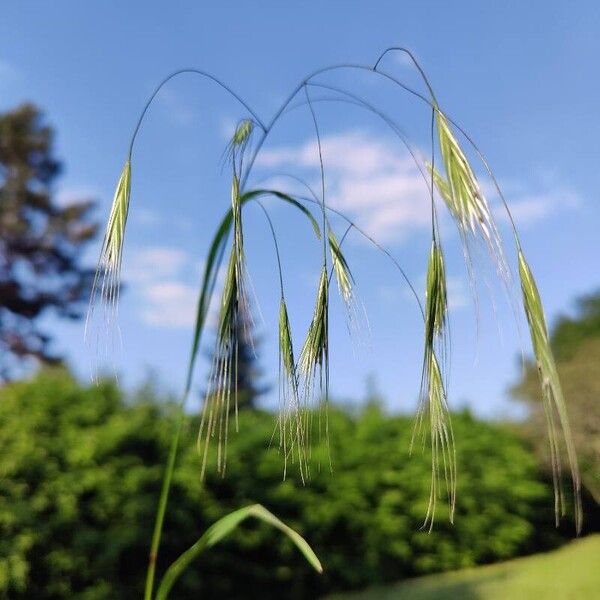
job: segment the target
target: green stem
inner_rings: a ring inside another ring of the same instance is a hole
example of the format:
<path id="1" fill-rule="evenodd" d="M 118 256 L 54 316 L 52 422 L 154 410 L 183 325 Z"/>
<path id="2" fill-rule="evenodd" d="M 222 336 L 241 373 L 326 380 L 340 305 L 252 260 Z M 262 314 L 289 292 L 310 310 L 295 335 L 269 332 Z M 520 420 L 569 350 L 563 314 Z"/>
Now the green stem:
<path id="1" fill-rule="evenodd" d="M 152 600 L 157 558 L 161 537 L 163 524 L 166 511 L 171 483 L 174 470 L 179 441 L 182 428 L 185 418 L 184 404 L 181 403 L 172 439 L 170 448 L 158 506 L 150 550 L 148 567 L 145 587 L 144 600 Z"/>

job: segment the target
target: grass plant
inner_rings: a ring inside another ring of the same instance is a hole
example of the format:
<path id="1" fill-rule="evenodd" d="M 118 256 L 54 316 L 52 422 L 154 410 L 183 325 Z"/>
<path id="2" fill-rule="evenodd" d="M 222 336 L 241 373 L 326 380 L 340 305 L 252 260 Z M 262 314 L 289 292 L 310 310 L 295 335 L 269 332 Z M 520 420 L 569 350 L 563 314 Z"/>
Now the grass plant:
<path id="1" fill-rule="evenodd" d="M 145 598 L 165 598 L 175 572 L 179 573 L 197 551 L 211 545 L 200 540 L 196 550 L 190 549 L 165 576 L 156 597 L 153 593 L 156 563 L 181 428 L 210 302 L 216 292 L 217 275 L 226 259 L 225 280 L 221 293 L 216 358 L 212 367 L 198 439 L 202 455 L 200 471 L 204 474 L 212 441 L 216 441 L 216 470 L 224 474 L 231 414 L 237 415 L 237 390 L 232 388 L 236 373 L 237 323 L 241 311 L 248 302 L 248 276 L 245 257 L 243 213 L 248 202 L 259 204 L 269 224 L 277 256 L 280 302 L 278 325 L 280 410 L 277 422 L 286 475 L 288 458 L 295 456 L 303 482 L 308 478 L 310 463 L 311 416 L 314 402 L 320 405 L 319 431 L 327 438 L 328 427 L 330 280 L 334 275 L 339 293 L 351 317 L 355 310 L 355 282 L 342 248 L 345 237 L 355 230 L 393 261 L 416 298 L 424 321 L 424 351 L 420 396 L 413 437 L 429 441 L 432 452 L 431 490 L 424 525 L 433 527 L 436 503 L 445 480 L 451 521 L 455 510 L 457 469 L 446 387 L 448 356 L 447 310 L 447 280 L 434 191 L 438 192 L 458 230 L 465 249 L 465 259 L 471 278 L 479 277 L 471 258 L 471 243 L 483 242 L 496 266 L 498 274 L 508 288 L 512 286 L 505 250 L 495 218 L 459 137 L 470 147 L 491 179 L 509 217 L 516 245 L 523 306 L 540 375 L 541 387 L 546 412 L 555 485 L 557 520 L 566 505 L 561 486 L 562 449 L 564 445 L 572 478 L 577 529 L 581 527 L 580 480 L 567 411 L 549 341 L 542 303 L 532 272 L 525 258 L 510 208 L 482 152 L 459 124 L 444 112 L 422 67 L 406 48 L 388 48 L 374 64 L 340 64 L 321 68 L 301 80 L 268 121 L 263 120 L 237 93 L 213 75 L 193 68 L 174 72 L 160 83 L 143 109 L 131 139 L 128 157 L 118 182 L 101 251 L 93 298 L 99 298 L 114 316 L 119 296 L 121 263 L 130 198 L 133 147 L 148 108 L 163 86 L 180 74 L 196 74 L 215 83 L 239 101 L 249 115 L 240 120 L 224 154 L 232 179 L 231 202 L 210 244 L 201 285 L 184 392 L 166 468 L 152 540 Z M 356 105 L 380 117 L 404 145 L 424 177 L 424 201 L 431 202 L 432 242 L 428 261 L 424 304 L 396 258 L 348 217 L 327 203 L 324 165 L 316 104 L 327 100 Z M 267 195 L 302 213 L 309 220 L 324 250 L 312 316 L 299 355 L 294 353 L 292 329 L 286 301 L 282 263 L 275 230 L 266 207 L 259 200 Z M 285 113 L 308 106 L 317 142 L 322 194 L 305 197 L 281 190 L 248 187 L 255 161 L 272 130 Z M 322 78 L 337 71 L 367 72 L 375 79 L 391 82 L 397 91 L 427 105 L 431 112 L 431 143 L 429 160 L 424 163 L 393 117 L 344 87 L 328 85 Z M 390 52 L 405 53 L 421 75 L 426 91 L 417 91 L 380 66 Z M 331 212 L 341 214 L 349 226 L 340 242 L 327 216 Z M 248 513 L 268 521 L 290 534 L 260 508 Z M 323 90 L 333 96 L 315 98 L 310 91 Z M 314 206 L 321 210 L 321 224 L 312 213 Z M 236 524 L 244 517 L 239 513 L 228 522 Z M 436 170 L 436 157 L 444 170 Z"/>

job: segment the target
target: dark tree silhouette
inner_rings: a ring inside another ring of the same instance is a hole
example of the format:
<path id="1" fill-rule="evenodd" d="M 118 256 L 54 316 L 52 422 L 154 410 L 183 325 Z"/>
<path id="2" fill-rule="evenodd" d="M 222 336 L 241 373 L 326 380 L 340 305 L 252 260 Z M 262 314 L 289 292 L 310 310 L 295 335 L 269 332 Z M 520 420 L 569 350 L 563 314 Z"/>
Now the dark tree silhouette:
<path id="1" fill-rule="evenodd" d="M 49 310 L 62 317 L 73 319 L 81 317 L 83 304 L 89 293 L 93 271 L 80 265 L 81 248 L 94 237 L 98 226 L 89 219 L 93 202 L 86 200 L 71 202 L 63 206 L 54 199 L 52 184 L 61 171 L 61 163 L 53 157 L 53 129 L 46 124 L 38 108 L 30 104 L 23 104 L 15 109 L 0 115 L 0 379 L 9 379 L 30 362 L 55 363 L 61 359 L 50 350 L 51 337 L 39 327 L 39 318 Z"/>

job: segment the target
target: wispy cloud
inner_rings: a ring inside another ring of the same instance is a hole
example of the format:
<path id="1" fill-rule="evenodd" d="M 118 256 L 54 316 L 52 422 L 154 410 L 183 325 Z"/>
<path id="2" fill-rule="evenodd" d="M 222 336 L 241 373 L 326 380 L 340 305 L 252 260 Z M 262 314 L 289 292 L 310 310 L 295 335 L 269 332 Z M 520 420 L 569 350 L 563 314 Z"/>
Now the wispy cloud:
<path id="1" fill-rule="evenodd" d="M 189 328 L 195 324 L 200 279 L 204 266 L 183 250 L 168 246 L 156 246 L 147 248 L 135 248 L 124 258 L 123 279 L 126 284 L 130 284 L 129 290 L 136 303 L 136 316 L 147 325 L 164 328 Z M 223 281 L 224 271 L 218 272 L 216 294 L 209 308 L 208 321 L 212 322 L 217 317 L 219 288 Z"/>
<path id="2" fill-rule="evenodd" d="M 327 200 L 330 205 L 346 212 L 371 234 L 382 241 L 401 240 L 416 229 L 429 227 L 430 210 L 428 200 L 427 184 L 413 160 L 399 153 L 397 147 L 387 140 L 375 138 L 363 132 L 348 132 L 335 135 L 327 136 L 322 139 L 322 152 L 326 170 Z M 311 170 L 311 178 L 319 166 L 318 147 L 313 140 L 297 146 L 282 147 L 266 151 L 259 156 L 259 164 L 264 167 L 285 168 L 299 167 L 305 170 Z"/>
<path id="3" fill-rule="evenodd" d="M 326 200 L 331 206 L 342 210 L 381 242 L 402 242 L 411 235 L 430 228 L 430 207 L 427 180 L 413 159 L 399 148 L 397 142 L 358 131 L 351 131 L 322 137 L 322 149 L 326 178 Z M 516 185 L 512 182 L 505 191 L 512 211 L 519 225 L 529 225 L 563 210 L 572 210 L 581 204 L 580 198 L 573 190 L 555 183 L 551 185 L 532 182 Z M 261 152 L 256 163 L 264 168 L 293 171 L 314 183 L 318 175 L 319 157 L 316 141 L 310 140 L 295 146 L 282 146 Z M 484 186 L 500 220 L 505 218 L 505 214 L 490 186 Z M 320 183 L 313 188 L 318 192 Z"/>
<path id="4" fill-rule="evenodd" d="M 526 191 L 513 195 L 514 200 L 510 199 L 508 201 L 510 210 L 518 226 L 528 226 L 543 219 L 563 211 L 577 209 L 582 205 L 582 198 L 573 190 L 565 187 L 557 186 L 550 189 L 544 188 L 537 191 Z M 505 220 L 508 218 L 504 210 L 499 213 L 501 219 Z"/>
<path id="5" fill-rule="evenodd" d="M 124 280 L 138 284 L 142 284 L 154 281 L 180 277 L 184 268 L 190 259 L 187 254 L 181 250 L 169 247 L 158 246 L 145 249 L 134 250 L 133 255 L 124 266 Z"/>
<path id="6" fill-rule="evenodd" d="M 186 281 L 186 275 L 193 270 L 191 258 L 184 252 L 175 248 L 161 246 L 144 249 L 136 249 L 124 265 L 124 281 L 132 284 L 132 292 L 136 294 L 141 304 L 137 314 L 142 321 L 152 326 L 175 328 L 192 326 L 194 322 L 197 297 L 197 289 Z"/>
<path id="7" fill-rule="evenodd" d="M 145 287 L 144 292 L 145 306 L 139 314 L 145 323 L 156 326 L 174 328 L 194 326 L 197 296 L 197 290 L 191 286 L 177 281 L 165 281 L 151 284 Z"/>

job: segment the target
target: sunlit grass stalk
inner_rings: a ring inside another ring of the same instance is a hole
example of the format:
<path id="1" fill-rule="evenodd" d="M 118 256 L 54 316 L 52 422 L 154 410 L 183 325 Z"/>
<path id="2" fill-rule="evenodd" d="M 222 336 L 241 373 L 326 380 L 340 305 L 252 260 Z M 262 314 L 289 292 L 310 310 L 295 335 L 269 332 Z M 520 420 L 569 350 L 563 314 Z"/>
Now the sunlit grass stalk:
<path id="1" fill-rule="evenodd" d="M 209 384 L 203 407 L 201 423 L 198 435 L 198 445 L 203 454 L 201 474 L 204 477 L 209 451 L 210 438 L 217 437 L 217 471 L 223 474 L 226 467 L 230 412 L 233 407 L 237 431 L 238 425 L 237 357 L 239 345 L 238 335 L 241 310 L 250 310 L 246 288 L 246 272 L 243 237 L 239 181 L 234 174 L 232 185 L 232 215 L 234 236 L 222 294 L 217 332 L 216 348 L 209 378 Z"/>
<path id="2" fill-rule="evenodd" d="M 329 361 L 329 302 L 328 275 L 327 268 L 323 266 L 321 272 L 313 315 L 308 330 L 300 355 L 297 368 L 301 383 L 304 402 L 308 404 L 315 393 L 317 383 L 319 384 L 320 400 L 319 415 L 324 405 L 326 411 Z M 305 429 L 309 442 L 311 425 L 309 421 L 311 411 L 306 411 Z M 327 417 L 326 415 L 325 435 L 327 440 L 328 433 Z M 321 427 L 318 431 L 321 435 Z"/>
<path id="3" fill-rule="evenodd" d="M 279 416 L 280 443 L 284 456 L 284 479 L 286 475 L 288 458 L 297 459 L 302 482 L 306 481 L 309 472 L 308 463 L 307 437 L 305 417 L 308 409 L 305 403 L 301 402 L 297 369 L 294 354 L 290 323 L 284 297 L 282 296 L 280 301 L 279 322 L 279 396 L 280 403 Z"/>
<path id="4" fill-rule="evenodd" d="M 436 112 L 436 121 L 441 154 L 446 178 L 434 170 L 433 175 L 434 182 L 442 198 L 445 202 L 459 230 L 466 254 L 470 257 L 469 241 L 479 234 L 484 242 L 501 278 L 507 283 L 510 278 L 510 273 L 505 257 L 501 238 L 488 202 L 483 193 L 472 169 L 445 116 L 438 108 Z"/>
<path id="5" fill-rule="evenodd" d="M 447 313 L 447 284 L 443 253 L 434 235 L 429 257 L 426 282 L 424 356 L 419 403 L 411 443 L 411 451 L 417 435 L 421 435 L 424 442 L 427 436 L 424 427 L 425 419 L 429 419 L 429 433 L 432 467 L 430 495 L 424 526 L 432 528 L 436 510 L 436 502 L 440 493 L 439 486 L 443 471 L 447 491 L 451 521 L 453 521 L 456 498 L 456 460 L 453 434 L 442 371 L 437 356 L 438 351 L 444 359 L 446 350 L 445 345 Z"/>
<path id="6" fill-rule="evenodd" d="M 349 265 L 342 251 L 341 246 L 332 228 L 328 228 L 328 239 L 333 273 L 335 277 L 339 293 L 345 307 L 348 320 L 348 326 L 350 330 L 357 325 L 358 318 L 357 301 L 355 293 L 355 281 L 350 269 Z"/>
<path id="7" fill-rule="evenodd" d="M 529 327 L 533 349 L 541 385 L 542 398 L 547 424 L 555 497 L 555 513 L 557 526 L 561 515 L 565 513 L 565 502 L 562 490 L 560 432 L 562 432 L 572 479 L 574 511 L 577 533 L 582 529 L 581 481 L 575 448 L 571 431 L 565 402 L 548 333 L 541 298 L 534 277 L 521 249 L 519 247 L 518 255 L 519 271 L 524 307 Z"/>
<path id="8" fill-rule="evenodd" d="M 127 219 L 129 211 L 131 184 L 131 162 L 128 158 L 123 168 L 116 187 L 104 236 L 92 289 L 90 307 L 86 324 L 86 331 L 98 296 L 107 309 L 105 326 L 111 327 L 116 319 L 121 283 L 121 272 L 123 249 Z"/>

